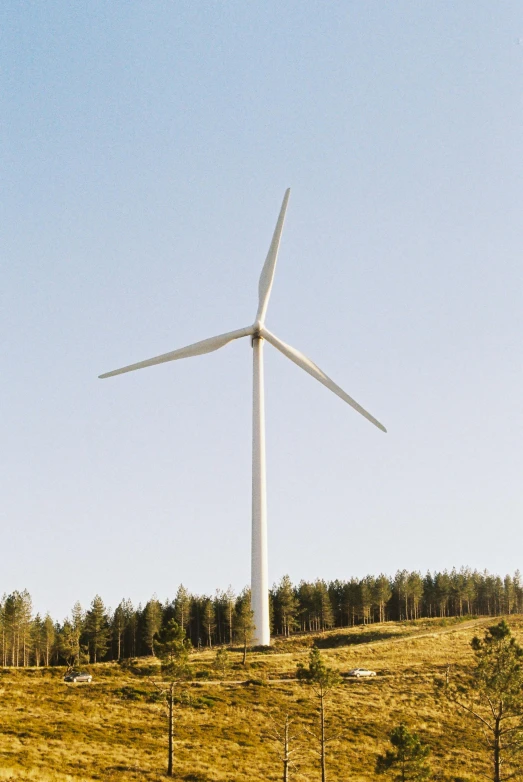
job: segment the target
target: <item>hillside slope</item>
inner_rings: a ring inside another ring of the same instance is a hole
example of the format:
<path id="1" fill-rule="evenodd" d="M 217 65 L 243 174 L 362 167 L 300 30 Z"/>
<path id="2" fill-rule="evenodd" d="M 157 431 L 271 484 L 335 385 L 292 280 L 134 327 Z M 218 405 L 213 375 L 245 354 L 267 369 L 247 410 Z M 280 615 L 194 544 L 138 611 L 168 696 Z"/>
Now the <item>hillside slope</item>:
<path id="1" fill-rule="evenodd" d="M 471 638 L 499 620 L 483 619 L 461 622 L 434 620 L 376 625 L 276 641 L 271 651 L 249 653 L 247 671 L 241 664 L 241 651 L 230 652 L 231 664 L 223 681 L 212 667 L 215 651 L 193 652 L 191 660 L 195 676 L 175 714 L 175 778 L 187 782 L 249 782 L 281 779 L 280 751 L 272 736 L 286 713 L 292 714 L 297 759 L 302 775 L 295 774 L 294 779 L 319 779 L 319 771 L 309 730 L 315 722 L 315 702 L 309 689 L 294 679 L 297 662 L 305 662 L 312 642 L 319 646 L 328 664 L 342 673 L 353 667 L 370 667 L 379 674 L 370 680 L 346 680 L 331 694 L 330 731 L 339 737 L 330 744 L 328 766 L 329 780 L 373 781 L 376 754 L 385 750 L 389 730 L 403 720 L 432 747 L 432 765 L 439 779 L 473 781 L 488 768 L 480 750 L 479 738 L 462 719 L 435 696 L 434 683 L 450 665 L 451 671 L 472 665 Z M 137 781 L 165 779 L 167 749 L 165 708 L 159 699 L 157 664 L 153 658 L 128 667 L 106 663 L 87 667 L 93 675 L 92 685 L 63 683 L 64 668 L 0 670 L 0 780 L 36 780 L 40 782 Z M 523 639 L 523 617 L 510 616 L 507 620 L 518 640 Z"/>

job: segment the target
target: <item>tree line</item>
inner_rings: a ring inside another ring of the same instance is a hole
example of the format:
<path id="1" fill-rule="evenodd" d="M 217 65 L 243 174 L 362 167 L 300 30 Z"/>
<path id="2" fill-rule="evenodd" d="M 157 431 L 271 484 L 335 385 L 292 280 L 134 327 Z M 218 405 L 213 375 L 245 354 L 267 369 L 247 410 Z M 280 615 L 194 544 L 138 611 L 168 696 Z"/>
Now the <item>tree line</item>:
<path id="1" fill-rule="evenodd" d="M 231 587 L 212 596 L 193 595 L 181 584 L 174 599 L 162 602 L 153 596 L 145 605 L 135 606 L 126 598 L 113 610 L 108 609 L 100 596 L 96 595 L 87 611 L 77 602 L 66 619 L 58 623 L 48 614 L 43 617 L 33 612 L 31 596 L 26 590 L 4 595 L 0 602 L 0 654 L 2 666 L 24 667 L 126 659 L 155 654 L 155 639 L 170 620 L 175 620 L 195 647 L 238 644 L 247 645 L 252 629 L 249 589 L 236 595 Z M 500 616 L 523 612 L 523 581 L 519 571 L 505 578 L 466 568 L 430 573 L 399 571 L 392 577 L 382 574 L 358 579 L 293 583 L 286 575 L 270 591 L 272 635 L 289 636 L 298 632 L 322 632 L 330 629 L 377 622 L 412 620 L 424 617 L 452 617 L 468 615 Z"/>

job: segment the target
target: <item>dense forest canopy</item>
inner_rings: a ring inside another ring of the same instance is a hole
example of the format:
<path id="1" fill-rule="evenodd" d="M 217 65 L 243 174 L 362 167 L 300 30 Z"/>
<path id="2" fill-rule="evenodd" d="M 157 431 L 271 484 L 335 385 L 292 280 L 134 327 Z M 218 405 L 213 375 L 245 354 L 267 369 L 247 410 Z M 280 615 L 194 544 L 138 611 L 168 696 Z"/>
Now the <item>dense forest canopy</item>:
<path id="1" fill-rule="evenodd" d="M 161 603 L 154 595 L 143 607 L 125 599 L 113 610 L 106 607 L 98 594 L 86 611 L 76 602 L 68 618 L 59 623 L 48 614 L 44 617 L 33 613 L 31 595 L 26 591 L 4 595 L 0 603 L 1 666 L 74 665 L 80 663 L 125 659 L 155 654 L 155 638 L 173 617 L 183 629 L 195 647 L 236 643 L 240 641 L 245 612 L 250 600 L 248 588 L 237 596 L 231 587 L 212 596 L 192 595 L 181 584 L 174 599 Z M 448 617 L 470 615 L 496 616 L 523 612 L 523 584 L 519 571 L 505 578 L 465 568 L 422 575 L 418 572 L 398 571 L 394 577 L 381 575 L 347 580 L 300 582 L 296 587 L 286 575 L 270 591 L 272 634 L 287 636 L 299 632 L 321 632 L 329 629 L 378 622 L 410 620 L 425 617 Z"/>

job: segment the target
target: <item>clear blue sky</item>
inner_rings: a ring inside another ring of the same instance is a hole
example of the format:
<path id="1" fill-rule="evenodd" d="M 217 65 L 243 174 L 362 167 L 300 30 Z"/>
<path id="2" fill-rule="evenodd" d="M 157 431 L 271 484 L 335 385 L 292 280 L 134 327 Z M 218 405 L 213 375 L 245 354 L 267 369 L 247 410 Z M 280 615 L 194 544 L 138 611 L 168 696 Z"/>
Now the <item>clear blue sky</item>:
<path id="1" fill-rule="evenodd" d="M 0 592 L 28 588 L 38 609 L 63 619 L 78 598 L 86 608 L 97 591 L 113 609 L 124 595 L 144 603 L 150 596 L 173 597 L 180 582 L 198 594 L 248 583 L 250 576 L 251 347 L 246 339 L 211 355 L 100 381 L 100 373 L 252 322 L 257 308 L 257 284 L 285 187 L 293 188 L 266 325 L 280 337 L 303 351 L 388 427 L 384 435 L 274 350 L 266 347 L 270 579 L 348 578 L 399 569 L 442 569 L 467 565 L 503 574 L 522 566 L 523 466 L 522 276 L 523 136 L 523 7 L 520 2 L 238 2 L 21 3 L 5 0 L 0 10 L 0 141 L 1 525 Z"/>

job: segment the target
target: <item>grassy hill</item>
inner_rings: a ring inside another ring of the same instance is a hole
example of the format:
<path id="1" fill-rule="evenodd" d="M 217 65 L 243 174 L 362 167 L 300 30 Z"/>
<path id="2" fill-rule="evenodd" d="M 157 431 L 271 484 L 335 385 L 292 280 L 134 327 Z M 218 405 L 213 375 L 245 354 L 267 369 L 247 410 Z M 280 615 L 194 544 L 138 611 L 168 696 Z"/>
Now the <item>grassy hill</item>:
<path id="1" fill-rule="evenodd" d="M 241 664 L 241 651 L 232 651 L 225 681 L 212 667 L 215 651 L 194 652 L 191 656 L 195 677 L 175 715 L 175 778 L 187 782 L 247 782 L 281 779 L 280 749 L 271 736 L 286 713 L 294 715 L 293 731 L 300 769 L 291 779 L 320 779 L 312 738 L 307 732 L 315 719 L 313 693 L 293 678 L 297 662 L 306 662 L 309 648 L 315 641 L 329 665 L 342 673 L 353 667 L 369 667 L 379 674 L 370 680 L 345 680 L 333 693 L 329 709 L 332 729 L 340 737 L 330 744 L 329 781 L 369 782 L 376 779 L 374 768 L 376 754 L 386 749 L 388 732 L 403 720 L 432 747 L 432 765 L 438 779 L 471 782 L 489 769 L 481 753 L 477 731 L 435 697 L 434 682 L 450 664 L 455 671 L 472 664 L 471 638 L 499 620 L 483 619 L 463 621 L 433 620 L 375 625 L 277 641 L 269 651 L 250 653 L 246 670 Z M 156 660 L 150 659 L 128 666 L 106 663 L 86 667 L 94 675 L 92 684 L 64 684 L 64 669 L 0 669 L 0 780 L 33 780 L 40 782 L 129 781 L 164 780 L 167 756 L 166 715 L 154 681 L 158 681 Z M 511 616 L 507 619 L 518 641 L 523 641 L 523 618 Z"/>

